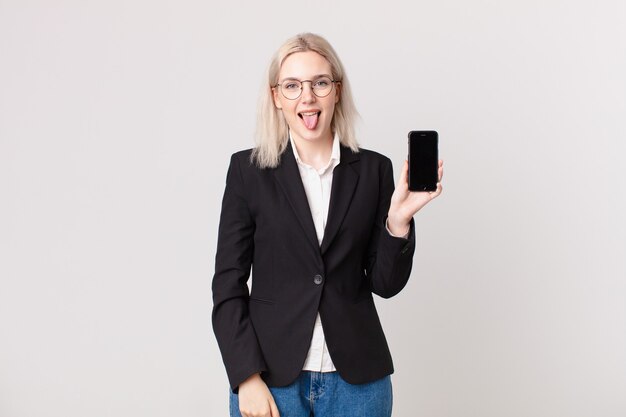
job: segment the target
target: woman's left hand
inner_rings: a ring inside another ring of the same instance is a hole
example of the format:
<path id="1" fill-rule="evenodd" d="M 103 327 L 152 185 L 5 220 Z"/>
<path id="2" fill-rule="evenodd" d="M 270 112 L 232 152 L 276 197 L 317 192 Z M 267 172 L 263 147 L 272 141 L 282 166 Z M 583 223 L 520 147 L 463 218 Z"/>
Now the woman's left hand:
<path id="1" fill-rule="evenodd" d="M 391 233 L 395 235 L 402 236 L 408 231 L 410 222 L 413 216 L 423 207 L 429 202 L 441 194 L 442 190 L 441 182 L 443 174 L 443 161 L 439 160 L 437 189 L 431 192 L 423 191 L 409 191 L 408 186 L 408 163 L 405 159 L 400 177 L 393 194 L 391 200 L 390 208 L 388 214 L 387 225 Z"/>

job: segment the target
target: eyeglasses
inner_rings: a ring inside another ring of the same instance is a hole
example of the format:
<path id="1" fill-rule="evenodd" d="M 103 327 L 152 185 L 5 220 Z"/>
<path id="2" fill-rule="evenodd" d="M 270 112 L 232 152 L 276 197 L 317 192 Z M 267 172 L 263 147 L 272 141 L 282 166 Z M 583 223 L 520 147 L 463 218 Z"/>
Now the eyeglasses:
<path id="1" fill-rule="evenodd" d="M 301 80 L 290 79 L 286 80 L 281 84 L 277 84 L 273 87 L 280 87 L 281 92 L 284 97 L 290 100 L 295 100 L 302 94 L 303 88 L 303 83 L 307 82 L 311 83 L 312 93 L 321 98 L 328 96 L 331 92 L 335 83 L 339 83 L 340 81 L 331 80 L 329 77 L 321 77 L 314 80 Z"/>

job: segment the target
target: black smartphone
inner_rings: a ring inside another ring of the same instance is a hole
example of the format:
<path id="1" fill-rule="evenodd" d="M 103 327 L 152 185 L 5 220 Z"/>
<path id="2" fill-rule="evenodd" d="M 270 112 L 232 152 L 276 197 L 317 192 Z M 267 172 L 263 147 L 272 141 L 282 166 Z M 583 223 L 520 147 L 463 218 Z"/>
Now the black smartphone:
<path id="1" fill-rule="evenodd" d="M 435 191 L 437 187 L 438 177 L 438 133 L 435 131 L 409 131 L 408 148 L 408 182 L 410 191 Z"/>

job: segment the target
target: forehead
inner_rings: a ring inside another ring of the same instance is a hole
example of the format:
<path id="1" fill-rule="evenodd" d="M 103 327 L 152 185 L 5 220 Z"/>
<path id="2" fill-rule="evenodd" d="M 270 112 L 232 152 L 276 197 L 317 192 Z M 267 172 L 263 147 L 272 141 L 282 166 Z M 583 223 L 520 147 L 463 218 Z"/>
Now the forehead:
<path id="1" fill-rule="evenodd" d="M 306 79 L 324 74 L 328 75 L 332 75 L 331 65 L 324 57 L 317 53 L 312 51 L 294 53 L 287 57 L 282 63 L 279 75 L 279 79 L 289 78 Z"/>

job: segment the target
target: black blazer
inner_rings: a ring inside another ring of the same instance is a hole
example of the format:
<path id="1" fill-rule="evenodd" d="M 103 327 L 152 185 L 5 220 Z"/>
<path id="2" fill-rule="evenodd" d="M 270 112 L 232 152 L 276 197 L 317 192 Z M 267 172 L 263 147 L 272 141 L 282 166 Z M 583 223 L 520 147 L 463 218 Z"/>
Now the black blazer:
<path id="1" fill-rule="evenodd" d="M 250 163 L 251 150 L 236 152 L 231 158 L 222 205 L 213 282 L 213 326 L 232 389 L 237 390 L 238 385 L 255 372 L 259 372 L 268 386 L 285 386 L 294 381 L 302 370 L 311 341 L 316 316 L 319 310 L 328 348 L 335 367 L 343 379 L 353 384 L 369 382 L 393 373 L 392 360 L 371 293 L 387 298 L 396 294 L 405 286 L 410 274 L 415 246 L 414 223 L 412 219 L 408 239 L 393 237 L 384 228 L 394 186 L 392 165 L 389 158 L 367 149 L 356 153 L 341 145 L 340 163 L 334 169 L 327 222 L 321 247 L 318 242 L 312 217 L 295 158 L 290 143 L 282 155 L 280 165 L 273 169 L 260 169 Z M 252 267 L 252 282 L 250 295 L 246 284 Z"/>

